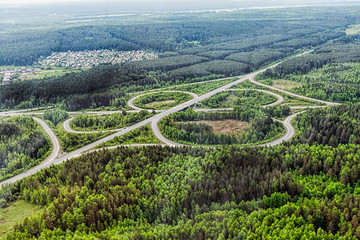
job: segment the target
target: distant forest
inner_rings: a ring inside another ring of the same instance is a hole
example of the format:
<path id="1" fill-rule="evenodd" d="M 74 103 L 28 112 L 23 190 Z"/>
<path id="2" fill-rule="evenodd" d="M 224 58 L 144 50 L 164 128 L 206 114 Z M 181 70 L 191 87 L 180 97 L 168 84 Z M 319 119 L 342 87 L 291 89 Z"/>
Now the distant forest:
<path id="1" fill-rule="evenodd" d="M 98 23 L 70 27 L 63 26 L 59 29 L 53 30 L 48 29 L 1 35 L 0 40 L 2 46 L 0 50 L 0 65 L 31 65 L 38 57 L 49 55 L 53 52 L 104 49 L 131 50 L 142 49 L 151 49 L 162 53 L 169 52 L 174 55 L 195 55 L 204 57 L 208 60 L 225 60 L 244 63 L 256 67 L 263 61 L 271 61 L 295 50 L 304 47 L 316 46 L 327 41 L 344 35 L 344 27 L 355 23 L 360 19 L 357 13 L 347 8 L 338 8 L 335 14 L 329 14 L 329 9 L 312 11 L 308 8 L 293 10 L 288 8 L 288 11 L 272 10 L 257 11 L 255 16 L 248 11 L 241 11 L 226 15 L 200 14 L 196 17 L 190 14 L 167 16 L 161 16 L 158 21 L 152 23 L 119 25 L 115 23 L 107 25 L 102 25 Z M 263 48 L 266 48 L 265 52 L 250 54 L 243 53 Z M 157 68 L 157 64 L 154 65 L 145 65 L 146 68 Z M 174 67 L 186 66 L 191 64 L 180 64 Z"/>
<path id="2" fill-rule="evenodd" d="M 260 67 L 298 52 L 334 41 L 338 42 L 337 59 L 342 53 L 348 60 L 352 55 L 353 49 L 358 47 L 358 36 L 345 36 L 346 27 L 358 21 L 360 17 L 348 12 L 346 8 L 339 8 L 335 15 L 318 8 L 315 13 L 306 8 L 295 11 L 259 11 L 255 18 L 245 11 L 228 14 L 222 21 L 204 16 L 197 19 L 188 14 L 189 20 L 184 17 L 179 20 L 175 17 L 154 23 L 145 24 L 80 26 L 50 31 L 29 33 L 17 36 L 1 36 L 0 65 L 12 64 L 17 65 L 31 65 L 40 55 L 48 55 L 53 51 L 60 51 L 108 48 L 122 50 L 151 49 L 161 53 L 159 59 L 154 60 L 130 62 L 115 66 L 103 65 L 88 71 L 40 80 L 18 81 L 0 87 L 0 109 L 16 108 L 28 108 L 56 104 L 67 110 L 75 110 L 105 106 L 115 106 L 120 109 L 125 107 L 125 99 L 126 93 L 178 83 L 191 81 L 191 79 L 206 77 L 210 79 L 225 76 L 235 76 L 250 72 Z M 318 60 L 314 62 L 328 62 L 327 58 Z M 358 55 L 352 57 L 358 60 Z"/>
<path id="3" fill-rule="evenodd" d="M 262 108 L 268 99 L 251 96 L 249 101 L 226 102 L 230 93 L 217 94 L 202 104 L 207 107 L 235 107 L 231 112 L 195 112 L 192 108 L 164 117 L 159 123 L 159 127 L 165 137 L 175 141 L 191 144 L 192 147 L 149 146 L 143 147 L 121 147 L 91 152 L 57 165 L 53 165 L 18 181 L 0 188 L 0 206 L 12 208 L 19 200 L 43 207 L 42 212 L 25 218 L 13 226 L 6 236 L 7 240 L 28 239 L 276 239 L 360 239 L 360 61 L 360 35 L 345 35 L 348 25 L 360 23 L 359 8 L 324 7 L 271 10 L 166 15 L 153 23 L 143 24 L 82 26 L 36 32 L 28 35 L 0 36 L 0 64 L 30 64 L 39 56 L 58 51 L 110 48 L 121 50 L 150 49 L 160 52 L 160 58 L 149 61 L 130 62 L 119 65 L 102 65 L 85 71 L 39 80 L 17 81 L 0 86 L 0 109 L 57 105 L 61 108 L 46 111 L 43 118 L 54 123 L 64 152 L 70 152 L 109 133 L 78 134 L 64 132 L 61 122 L 69 116 L 65 110 L 75 110 L 108 106 L 125 110 L 130 93 L 172 85 L 245 74 L 280 60 L 285 60 L 275 68 L 258 75 L 258 80 L 271 85 L 283 81 L 285 88 L 291 85 L 290 91 L 321 99 L 341 102 L 343 105 L 327 106 L 315 109 L 290 109 L 291 104 L 310 103 L 286 96 L 284 105 Z M 0 131 L 0 174 L 10 174 L 5 168 L 13 171 L 25 169 L 48 154 L 50 146 L 38 124 L 28 116 L 4 119 Z M 145 111 L 137 113 L 120 113 L 107 116 L 76 116 L 71 125 L 76 130 L 100 130 L 126 127 L 154 115 Z M 284 127 L 272 118 L 284 118 L 297 111 L 301 111 L 291 122 L 297 133 L 291 140 L 272 147 L 240 146 L 235 144 L 256 143 L 276 138 L 284 132 Z M 247 122 L 249 127 L 233 136 L 216 132 L 207 125 L 194 121 L 235 120 Z M 101 145 L 111 145 L 132 142 L 157 142 L 148 125 Z M 176 88 L 202 94 L 233 79 L 197 85 Z M 155 100 L 151 96 L 168 97 L 169 93 L 156 93 L 139 99 L 145 105 Z M 286 58 L 308 50 L 314 50 L 298 58 Z M 251 88 L 255 87 L 248 81 L 235 85 Z M 195 144 L 212 144 L 211 148 L 200 147 Z M 0 215 L 0 224 L 8 219 Z"/>

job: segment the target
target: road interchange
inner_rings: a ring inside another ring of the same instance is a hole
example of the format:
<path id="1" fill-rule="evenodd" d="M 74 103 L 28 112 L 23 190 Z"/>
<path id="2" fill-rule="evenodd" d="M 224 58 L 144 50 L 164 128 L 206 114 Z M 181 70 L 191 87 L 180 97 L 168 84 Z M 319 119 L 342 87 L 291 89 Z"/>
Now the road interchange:
<path id="1" fill-rule="evenodd" d="M 0 187 L 6 184 L 15 182 L 37 172 L 54 164 L 59 164 L 70 159 L 78 157 L 85 153 L 93 151 L 98 145 L 113 139 L 114 138 L 128 133 L 147 124 L 151 124 L 152 129 L 156 137 L 165 144 L 171 146 L 181 146 L 182 144 L 177 143 L 165 138 L 162 134 L 158 126 L 158 122 L 163 118 L 171 114 L 188 108 L 223 91 L 236 90 L 244 90 L 242 89 L 231 89 L 231 87 L 248 80 L 255 84 L 265 87 L 274 91 L 284 93 L 292 96 L 325 104 L 326 106 L 333 105 L 337 105 L 339 104 L 306 97 L 289 92 L 257 82 L 255 78 L 258 74 L 275 67 L 281 63 L 278 63 L 248 75 L 237 77 L 238 79 L 209 92 L 199 96 L 193 93 L 194 98 L 164 111 L 158 111 L 158 114 L 133 125 L 125 128 L 113 130 L 114 133 L 78 149 L 66 154 L 60 155 L 60 151 L 61 147 L 59 141 L 56 136 L 43 120 L 35 117 L 34 118 L 43 128 L 51 140 L 53 147 L 51 154 L 41 163 L 35 167 L 19 174 L 0 183 Z M 271 142 L 260 145 L 258 146 L 273 146 L 289 140 L 295 135 L 295 130 L 291 123 L 292 120 L 298 115 L 304 112 L 304 111 L 288 116 L 283 122 L 286 132 L 282 137 Z M 0 116 L 34 115 L 40 115 L 44 113 L 38 112 L 34 113 L 22 111 L 10 111 L 12 112 L 0 113 Z M 256 89 L 259 91 L 265 92 L 277 97 L 277 101 L 268 105 L 269 106 L 274 106 L 279 104 L 283 101 L 283 97 L 280 95 L 269 91 Z M 124 111 L 107 111 L 103 112 L 87 112 L 85 113 L 102 114 L 109 114 Z M 65 130 L 73 131 L 69 124 L 72 119 L 68 119 L 64 125 Z M 132 145 L 123 145 L 126 146 L 148 146 L 143 144 L 134 144 Z M 85 112 L 73 112 L 73 114 L 82 114 Z M 313 106 L 309 108 L 323 107 L 325 106 Z M 142 109 L 136 109 L 131 112 L 137 112 Z M 296 109 L 308 108 L 300 106 Z M 137 96 L 138 98 L 144 94 Z"/>

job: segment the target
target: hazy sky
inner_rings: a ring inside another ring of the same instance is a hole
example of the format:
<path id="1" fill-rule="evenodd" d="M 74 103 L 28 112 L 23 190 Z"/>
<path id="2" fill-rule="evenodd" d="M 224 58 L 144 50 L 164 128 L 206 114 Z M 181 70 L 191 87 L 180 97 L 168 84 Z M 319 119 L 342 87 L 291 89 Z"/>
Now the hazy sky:
<path id="1" fill-rule="evenodd" d="M 124 2 L 166 2 L 171 4 L 172 0 L 106 0 L 104 1 L 98 0 L 50 0 L 0 0 L 0 4 L 29 4 L 50 3 L 73 3 L 77 2 L 81 3 L 96 2 L 117 2 L 115 3 Z M 339 0 L 318 0 L 312 1 L 306 0 L 303 2 L 339 2 Z M 263 2 L 264 4 L 269 3 L 273 3 L 278 1 L 276 0 L 264 0 L 260 2 Z M 250 0 L 229 0 L 227 2 L 247 2 Z M 188 2 L 190 0 L 176 0 L 177 2 L 182 1 L 186 1 Z M 344 0 L 344 2 L 350 2 L 355 0 Z M 197 0 L 197 3 L 201 1 Z M 206 4 L 206 0 L 202 0 L 205 2 Z M 259 2 L 261 1 L 256 1 Z"/>
<path id="2" fill-rule="evenodd" d="M 73 6 L 73 10 L 81 11 L 90 10 L 105 11 L 109 12 L 110 10 L 117 11 L 165 11 L 169 10 L 180 11 L 220 9 L 246 8 L 257 7 L 267 7 L 290 6 L 302 6 L 313 5 L 353 3 L 357 2 L 360 3 L 360 0 L 0 0 L 0 8 L 7 8 L 7 7 L 15 9 L 20 8 L 30 10 L 30 8 L 37 8 L 44 7 L 51 8 L 51 11 L 61 12 L 61 8 L 67 8 L 63 11 L 68 13 L 69 7 Z M 54 8 L 54 4 L 57 4 L 56 8 Z M 78 7 L 80 3 L 82 7 Z"/>
<path id="3" fill-rule="evenodd" d="M 0 0 L 0 4 L 30 4 L 49 3 L 79 3 L 98 2 L 136 2 L 134 1 L 141 2 L 171 2 L 171 0 L 106 0 L 104 1 L 98 0 L 55 0 Z M 182 0 L 185 1 L 187 0 Z M 176 0 L 178 1 L 180 0 Z"/>
<path id="4" fill-rule="evenodd" d="M 79 3 L 98 2 L 102 2 L 101 0 L 59 0 L 0 0 L 0 4 L 32 4 L 51 3 Z M 103 2 L 131 2 L 131 0 L 122 0 L 118 1 L 114 0 L 107 0 Z M 141 0 L 144 1 L 154 1 L 152 0 Z M 158 1 L 167 1 L 165 0 L 155 0 Z M 134 0 L 137 1 L 139 0 Z"/>

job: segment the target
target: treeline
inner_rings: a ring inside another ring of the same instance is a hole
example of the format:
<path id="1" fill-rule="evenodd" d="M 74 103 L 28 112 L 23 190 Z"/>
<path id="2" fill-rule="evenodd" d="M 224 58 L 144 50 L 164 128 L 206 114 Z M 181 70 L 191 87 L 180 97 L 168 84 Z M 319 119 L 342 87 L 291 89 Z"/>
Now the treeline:
<path id="1" fill-rule="evenodd" d="M 4 46 L 0 51 L 0 59 L 4 64 L 9 61 L 15 64 L 20 62 L 11 58 L 20 58 L 23 65 L 28 62 L 29 58 L 22 55 L 37 56 L 51 50 L 40 50 L 36 54 L 38 48 L 49 48 L 54 51 L 106 48 L 127 48 L 131 45 L 138 49 L 150 48 L 165 53 L 157 60 L 128 62 L 118 66 L 100 66 L 80 73 L 42 80 L 17 81 L 0 86 L 0 107 L 4 109 L 15 108 L 29 108 L 40 106 L 57 104 L 67 110 L 76 110 L 106 106 L 122 109 L 126 106 L 126 92 L 143 90 L 167 85 L 175 83 L 189 82 L 192 78 L 241 75 L 255 70 L 264 65 L 289 55 L 300 49 L 319 45 L 330 39 L 336 39 L 345 34 L 335 29 L 354 21 L 341 16 L 335 24 L 333 18 L 330 23 L 327 15 L 317 16 L 317 20 L 311 21 L 303 19 L 302 25 L 294 24 L 285 13 L 284 20 L 252 21 L 228 20 L 221 22 L 207 19 L 190 21 L 184 24 L 174 23 L 165 23 L 141 25 L 115 26 L 85 26 L 60 30 L 60 33 L 46 33 L 46 36 L 34 35 L 25 36 L 17 41 L 6 38 Z M 350 58 L 357 58 L 354 54 L 341 53 L 340 49 L 333 58 L 345 57 Z M 13 56 L 11 47 L 21 45 Z M 334 53 L 323 53 L 330 56 Z M 351 53 L 355 49 L 347 49 Z M 75 37 L 80 40 L 74 42 Z M 6 55 L 8 59 L 1 58 Z M 104 42 L 109 41 L 107 46 Z M 37 44 L 35 47 L 28 46 Z"/>
<path id="2" fill-rule="evenodd" d="M 290 115 L 291 114 L 291 110 L 289 106 L 285 105 L 281 105 L 283 106 L 276 106 L 266 107 L 264 110 L 267 115 L 276 118 L 283 118 Z"/>
<path id="3" fill-rule="evenodd" d="M 45 110 L 43 115 L 45 120 L 50 120 L 55 126 L 59 123 L 69 118 L 69 113 L 61 109 L 55 108 L 56 109 Z"/>
<path id="4" fill-rule="evenodd" d="M 117 109 L 125 109 L 127 105 L 127 97 L 125 93 L 120 89 L 110 89 L 109 91 L 98 93 L 89 93 L 78 95 L 70 96 L 65 99 L 59 106 L 64 109 L 70 111 L 74 111 L 82 109 L 95 108 L 106 106 L 111 106 Z"/>
<path id="5" fill-rule="evenodd" d="M 329 145 L 335 147 L 341 144 L 360 144 L 360 104 L 357 103 L 353 104 L 347 104 L 339 106 L 317 109 L 313 109 L 309 112 L 301 114 L 296 122 L 297 127 L 301 133 L 292 141 L 303 143 L 312 144 L 316 143 L 324 145 Z"/>
<path id="6" fill-rule="evenodd" d="M 284 79 L 301 83 L 301 86 L 292 88 L 291 91 L 301 95 L 333 102 L 358 102 L 360 98 L 360 91 L 359 93 L 360 82 L 358 78 L 359 72 L 360 52 L 359 35 L 350 37 L 348 36 L 316 48 L 312 54 L 290 59 L 285 61 L 274 69 L 268 70 L 264 73 L 259 75 L 259 79 L 267 80 L 268 84 L 272 84 L 272 80 L 279 79 Z"/>
<path id="7" fill-rule="evenodd" d="M 231 54 L 224 59 L 240 62 L 246 63 L 251 65 L 252 69 L 256 69 L 258 68 L 264 64 L 269 63 L 274 61 L 285 57 L 285 53 L 281 51 L 274 50 L 260 49 L 259 51 L 247 52 L 235 53 Z"/>
<path id="8" fill-rule="evenodd" d="M 189 94 L 181 92 L 157 92 L 149 94 L 148 94 L 141 96 L 134 100 L 134 105 L 141 108 L 148 109 L 157 109 L 159 110 L 169 108 L 192 99 L 194 97 Z"/>
<path id="9" fill-rule="evenodd" d="M 356 23 L 359 16 L 351 10 L 344 8 L 337 8 L 337 14 L 328 14 L 329 9 L 322 9 L 315 12 L 304 9 L 295 11 L 261 10 L 254 12 L 258 19 L 254 19 L 243 12 L 234 12 L 225 17 L 221 21 L 213 20 L 217 15 L 209 17 L 207 13 L 188 14 L 180 20 L 169 21 L 168 17 L 159 17 L 157 23 L 130 23 L 126 25 L 109 24 L 105 25 L 99 24 L 72 27 L 64 26 L 56 30 L 40 30 L 3 34 L 0 39 L 3 46 L 0 51 L 0 65 L 30 65 L 40 57 L 49 55 L 53 52 L 104 49 L 128 50 L 151 49 L 161 52 L 174 52 L 178 51 L 182 54 L 197 55 L 205 55 L 200 52 L 227 50 L 235 50 L 239 52 L 247 52 L 259 48 L 269 47 L 279 49 L 283 48 L 290 53 L 300 48 L 319 45 L 327 40 L 339 37 L 342 33 L 336 29 Z M 226 55 L 217 55 L 224 58 Z M 293 21 L 296 17 L 299 21 Z M 210 57 L 215 56 L 211 53 Z"/>
<path id="10" fill-rule="evenodd" d="M 249 90 L 241 91 L 236 90 L 236 91 L 229 90 L 224 92 L 219 93 L 208 99 L 202 101 L 201 104 L 208 108 L 225 108 L 238 106 L 243 105 L 251 105 L 262 106 L 276 101 L 275 97 L 269 94 L 253 90 Z"/>
<path id="11" fill-rule="evenodd" d="M 48 239 L 53 237 L 106 238 L 116 235 L 120 238 L 138 239 L 161 238 L 185 239 L 200 238 L 235 238 L 241 236 L 256 238 L 267 236 L 290 238 L 313 237 L 323 238 L 358 237 L 359 222 L 357 218 L 360 200 L 356 193 L 359 189 L 357 177 L 360 173 L 356 161 L 351 160 L 360 153 L 359 147 L 355 145 L 343 145 L 336 148 L 318 145 L 295 145 L 288 144 L 270 148 L 248 148 L 226 147 L 221 149 L 209 150 L 198 148 L 171 148 L 167 147 L 127 148 L 95 152 L 57 166 L 53 166 L 2 190 L 1 194 L 7 193 L 7 199 L 14 199 L 19 194 L 28 201 L 44 205 L 46 209 L 42 215 L 25 219 L 23 223 L 16 226 L 7 239 L 28 238 Z"/>
<path id="12" fill-rule="evenodd" d="M 261 108 L 243 106 L 241 107 L 237 107 L 231 112 L 222 113 L 222 112 L 211 113 L 197 112 L 191 109 L 184 112 L 176 113 L 162 119 L 159 123 L 160 128 L 165 137 L 172 140 L 185 143 L 196 144 L 214 145 L 219 144 L 223 145 L 230 144 L 244 144 L 260 142 L 274 138 L 283 132 L 283 126 L 278 122 L 273 121 L 271 117 L 265 115 Z M 241 121 L 251 122 L 251 129 L 244 129 L 244 132 L 239 135 L 215 134 L 210 126 L 203 123 L 198 123 L 195 121 L 207 120 L 216 121 L 226 120 L 224 119 L 235 119 Z M 196 122 L 186 122 L 188 121 L 194 121 Z"/>
<path id="13" fill-rule="evenodd" d="M 34 166 L 46 156 L 51 146 L 45 137 L 40 125 L 30 117 L 12 117 L 14 118 L 5 119 L 0 121 L 0 181 L 10 177 L 30 168 Z"/>
<path id="14" fill-rule="evenodd" d="M 78 115 L 72 120 L 70 124 L 74 129 L 85 130 L 103 130 L 118 129 L 123 127 L 130 126 L 154 115 L 145 110 L 143 110 L 138 113 L 126 113 L 125 111 L 122 113 L 113 113 L 113 114 L 97 116 L 93 115 Z"/>
<path id="15" fill-rule="evenodd" d="M 133 69 L 121 68 L 111 65 L 96 67 L 90 70 L 77 73 L 67 74 L 61 77 L 55 77 L 43 80 L 15 81 L 5 85 L 0 85 L 0 99 L 2 108 L 12 108 L 16 106 L 31 107 L 52 103 L 59 103 L 66 99 L 64 103 L 66 109 L 71 110 L 93 106 L 100 106 L 104 105 L 115 104 L 116 99 L 120 99 L 119 107 L 124 105 L 121 99 L 126 95 L 121 91 L 115 93 L 107 88 L 114 86 L 126 88 L 132 85 L 145 85 L 153 83 L 153 79 L 140 72 Z"/>
<path id="16" fill-rule="evenodd" d="M 35 219 L 26 219 L 23 225 L 18 225 L 15 229 L 13 237 L 7 238 L 20 237 L 28 238 L 34 236 L 50 237 L 57 233 L 63 235 L 65 230 L 85 232 L 105 230 L 111 226 L 113 221 L 143 220 L 151 224 L 158 222 L 164 224 L 175 224 L 179 221 L 179 217 L 184 214 L 184 218 L 192 218 L 203 211 L 210 207 L 212 203 L 224 203 L 229 201 L 239 204 L 242 200 L 262 198 L 265 194 L 271 194 L 277 188 L 283 192 L 291 188 L 294 194 L 298 193 L 297 186 L 294 182 L 291 173 L 280 173 L 280 163 L 269 167 L 271 162 L 262 165 L 263 155 L 254 150 L 249 150 L 250 155 L 241 157 L 242 150 L 222 150 L 213 152 L 217 157 L 205 156 L 198 158 L 192 156 L 203 155 L 205 150 L 195 150 L 188 154 L 189 149 L 176 149 L 155 147 L 141 149 L 121 148 L 113 152 L 103 151 L 84 156 L 76 161 L 67 162 L 63 167 L 52 167 L 42 173 L 57 179 L 57 184 L 36 177 L 25 180 L 23 184 L 19 185 L 21 194 L 29 201 L 48 206 L 45 213 Z M 165 195 L 156 193 L 160 191 L 159 186 L 172 182 L 169 187 L 162 190 Z M 191 175 L 179 174 L 183 170 L 188 168 L 193 170 Z M 197 173 L 201 168 L 201 159 L 206 164 L 203 170 Z M 169 178 L 158 182 L 161 177 L 169 174 Z M 68 183 L 68 192 L 60 186 Z M 220 157 L 226 153 L 230 156 L 225 158 Z M 195 178 L 201 176 L 205 177 L 200 181 Z M 252 176 L 252 181 L 248 182 L 246 178 Z M 229 180 L 238 176 L 234 179 L 229 187 Z M 191 188 L 185 188 L 186 183 Z"/>
<path id="17" fill-rule="evenodd" d="M 291 80 L 298 81 L 305 84 L 301 86 L 292 90 L 299 94 L 315 98 L 337 102 L 358 102 L 360 98 L 360 82 L 358 77 L 360 72 L 360 65 L 357 63 L 336 63 L 326 65 L 320 69 L 315 70 L 314 72 L 307 75 L 293 76 L 290 77 Z"/>
<path id="18" fill-rule="evenodd" d="M 208 61 L 208 59 L 203 57 L 196 56 L 190 55 L 180 55 L 182 56 L 167 57 L 149 60 L 145 60 L 140 62 L 129 62 L 125 65 L 140 69 L 144 69 L 150 71 L 157 70 L 164 71 L 168 71 L 179 68 L 192 65 L 199 63 Z"/>
<path id="19" fill-rule="evenodd" d="M 264 74 L 265 77 L 278 78 L 282 78 L 288 75 L 292 74 L 296 75 L 309 73 L 313 69 L 320 68 L 330 63 L 360 62 L 359 42 L 359 36 L 354 36 L 352 37 L 346 36 L 332 43 L 326 44 L 316 48 L 312 54 L 305 55 L 300 57 L 288 59 L 276 67 L 277 68 L 267 70 Z"/>

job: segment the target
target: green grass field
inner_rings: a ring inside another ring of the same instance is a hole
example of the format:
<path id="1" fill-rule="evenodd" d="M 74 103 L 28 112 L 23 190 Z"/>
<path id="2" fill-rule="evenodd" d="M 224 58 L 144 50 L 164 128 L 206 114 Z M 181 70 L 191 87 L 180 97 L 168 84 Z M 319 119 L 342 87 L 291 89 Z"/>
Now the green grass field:
<path id="1" fill-rule="evenodd" d="M 40 72 L 34 72 L 30 74 L 26 75 L 28 76 L 28 79 L 41 79 L 51 77 L 59 77 L 64 75 L 68 73 L 76 72 L 80 72 L 82 70 L 73 70 L 56 67 L 54 67 L 50 69 L 43 70 Z"/>
<path id="2" fill-rule="evenodd" d="M 42 69 L 35 66 L 0 66 L 0 69 L 4 68 L 5 69 L 10 70 L 17 69 L 25 67 L 25 68 L 29 68 L 34 67 L 41 70 L 40 72 L 36 72 L 26 73 L 24 75 L 27 77 L 26 80 L 38 79 L 42 79 L 52 77 L 59 77 L 69 73 L 75 72 L 79 72 L 82 70 L 72 69 L 67 69 L 59 67 L 53 67 L 46 69 Z M 22 74 L 15 74 L 14 77 L 17 78 Z M 0 80 L 4 79 L 3 78 L 3 74 L 0 74 Z"/>
<path id="3" fill-rule="evenodd" d="M 0 209 L 0 239 L 4 239 L 7 233 L 11 232 L 11 231 L 15 224 L 20 223 L 21 223 L 24 218 L 32 216 L 42 212 L 43 207 L 33 204 L 29 203 L 23 200 L 17 200 L 19 201 L 14 202 L 8 207 Z"/>

